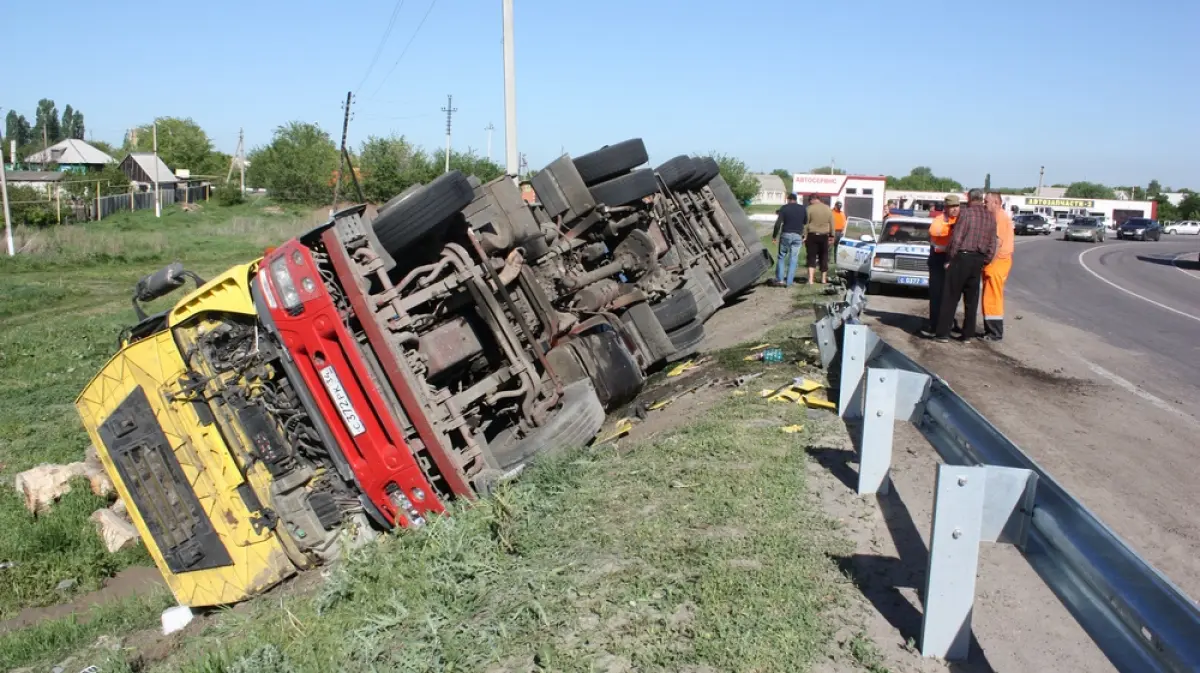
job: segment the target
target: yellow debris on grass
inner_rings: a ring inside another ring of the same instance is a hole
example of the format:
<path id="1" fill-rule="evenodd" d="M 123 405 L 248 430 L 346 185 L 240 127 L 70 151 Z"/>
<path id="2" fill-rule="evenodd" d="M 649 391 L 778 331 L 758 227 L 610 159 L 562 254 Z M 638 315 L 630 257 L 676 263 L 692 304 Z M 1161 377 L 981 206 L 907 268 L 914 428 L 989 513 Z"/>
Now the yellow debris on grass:
<path id="1" fill-rule="evenodd" d="M 796 425 L 787 426 L 781 428 L 781 431 L 788 434 L 795 434 L 804 431 L 804 425 Z"/>
<path id="2" fill-rule="evenodd" d="M 697 367 L 698 365 L 692 359 L 678 365 L 677 365 L 668 372 L 667 377 L 677 377 L 688 371 Z"/>
<path id="3" fill-rule="evenodd" d="M 622 418 L 615 422 L 609 433 L 601 438 L 596 440 L 595 445 L 603 444 L 617 439 L 629 433 L 633 427 L 633 423 L 632 419 L 626 418 Z"/>
<path id="4" fill-rule="evenodd" d="M 810 408 L 815 408 L 831 410 L 836 410 L 838 406 L 834 403 L 811 395 L 805 395 L 802 402 Z"/>

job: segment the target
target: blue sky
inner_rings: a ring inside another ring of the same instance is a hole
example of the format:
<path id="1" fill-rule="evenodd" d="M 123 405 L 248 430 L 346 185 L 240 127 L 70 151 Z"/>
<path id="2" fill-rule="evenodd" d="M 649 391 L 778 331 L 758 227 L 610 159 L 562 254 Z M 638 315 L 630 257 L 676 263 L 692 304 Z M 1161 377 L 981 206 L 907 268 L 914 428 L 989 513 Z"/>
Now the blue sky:
<path id="1" fill-rule="evenodd" d="M 1047 184 L 1077 180 L 1200 187 L 1200 88 L 1195 86 L 1200 6 L 1195 0 L 1147 0 L 1134 4 L 1104 0 L 1016 0 L 1000 4 L 927 0 L 796 3 L 701 0 L 515 0 L 519 141 L 532 167 L 540 167 L 565 150 L 577 154 L 632 136 L 643 136 L 656 163 L 679 153 L 727 152 L 764 171 L 782 167 L 799 173 L 831 161 L 856 174 L 902 174 L 919 164 L 969 184 L 980 184 L 988 171 L 997 186 L 1035 185 L 1039 166 L 1045 164 Z M 393 1 L 222 0 L 150 10 L 144 2 L 65 0 L 47 17 L 38 3 L 15 3 L 4 12 L 9 57 L 0 88 L 0 106 L 31 116 L 42 96 L 80 108 L 96 138 L 118 143 L 127 128 L 160 116 L 191 116 L 209 132 L 219 150 L 232 152 L 241 126 L 251 147 L 268 142 L 273 128 L 290 120 L 315 121 L 336 137 L 340 130 L 340 103 L 348 89 L 359 88 L 350 140 L 395 132 L 433 149 L 444 143 L 444 97 L 454 93 L 455 148 L 485 150 L 488 122 L 495 124 L 493 157 L 503 160 L 503 123 L 500 0 L 405 0 L 375 67 L 359 87 L 396 5 Z"/>

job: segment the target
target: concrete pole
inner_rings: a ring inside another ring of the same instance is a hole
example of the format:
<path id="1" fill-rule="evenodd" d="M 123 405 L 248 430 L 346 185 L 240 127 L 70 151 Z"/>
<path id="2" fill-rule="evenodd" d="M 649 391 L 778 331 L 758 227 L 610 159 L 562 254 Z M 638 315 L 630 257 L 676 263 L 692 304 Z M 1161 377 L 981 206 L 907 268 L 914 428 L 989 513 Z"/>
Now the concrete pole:
<path id="1" fill-rule="evenodd" d="M 161 218 L 161 200 L 159 184 L 159 177 L 158 164 L 159 162 L 157 150 L 157 122 L 155 121 L 153 125 L 153 153 L 154 171 L 155 193 L 155 214 L 156 218 Z"/>
<path id="2" fill-rule="evenodd" d="M 519 157 L 518 152 L 515 89 L 515 68 L 513 18 L 513 0 L 502 0 L 503 28 L 503 50 L 505 101 L 505 129 L 506 173 L 514 178 L 519 175 Z"/>
<path id="3" fill-rule="evenodd" d="M 458 110 L 452 106 L 452 95 L 448 95 L 448 101 L 447 106 L 442 108 L 442 112 L 446 112 L 447 117 L 446 122 L 446 141 L 445 168 L 444 172 L 448 173 L 450 169 L 451 144 L 452 120 L 452 114 Z"/>
<path id="4" fill-rule="evenodd" d="M 489 121 L 489 125 L 483 130 L 487 131 L 487 158 L 490 162 L 492 158 L 492 137 L 494 129 L 494 125 Z"/>
<path id="5" fill-rule="evenodd" d="M 5 224 L 5 229 L 7 253 L 10 257 L 15 255 L 15 251 L 7 186 L 6 177 L 6 169 L 2 160 L 0 160 L 0 192 L 3 198 L 3 212 Z"/>

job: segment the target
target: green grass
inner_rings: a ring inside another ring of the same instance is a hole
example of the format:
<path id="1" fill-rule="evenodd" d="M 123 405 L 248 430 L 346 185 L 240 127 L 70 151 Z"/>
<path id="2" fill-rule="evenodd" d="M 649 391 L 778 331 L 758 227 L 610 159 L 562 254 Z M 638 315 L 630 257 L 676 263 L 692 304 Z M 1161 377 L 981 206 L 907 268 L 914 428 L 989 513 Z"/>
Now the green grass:
<path id="1" fill-rule="evenodd" d="M 769 214 L 773 215 L 778 211 L 781 206 L 780 205 L 758 204 L 753 204 L 743 208 L 748 215 L 761 214 Z"/>
<path id="2" fill-rule="evenodd" d="M 796 405 L 765 402 L 755 395 L 727 396 L 691 425 L 640 445 L 571 454 L 539 465 L 498 495 L 434 521 L 424 530 L 391 536 L 337 565 L 316 595 L 266 596 L 237 611 L 227 611 L 155 669 L 183 673 L 252 671 L 460 671 L 515 670 L 581 671 L 629 668 L 643 670 L 805 671 L 826 655 L 832 634 L 830 614 L 847 606 L 845 588 L 827 555 L 846 552 L 834 526 L 806 495 L 806 446 L 823 428 Z M 769 385 L 794 375 L 785 365 L 766 377 Z M 798 422 L 811 426 L 807 433 L 788 435 L 778 429 Z"/>
<path id="3" fill-rule="evenodd" d="M 0 670 L 42 662 L 50 662 L 90 644 L 103 635 L 119 636 L 135 630 L 151 627 L 157 622 L 159 613 L 175 602 L 167 591 L 159 590 L 146 595 L 130 597 L 94 607 L 88 611 L 63 618 L 43 621 L 27 628 L 0 634 Z"/>
<path id="4" fill-rule="evenodd" d="M 81 484 L 49 514 L 36 519 L 25 510 L 11 485 L 14 474 L 44 462 L 61 463 L 81 460 L 88 441 L 76 415 L 72 401 L 114 351 L 118 331 L 135 320 L 128 297 L 137 278 L 177 259 L 203 276 L 259 256 L 265 246 L 281 242 L 308 224 L 308 216 L 297 211 L 274 214 L 260 202 L 228 208 L 207 206 L 195 213 L 169 207 L 160 220 L 150 212 L 123 213 L 98 223 L 17 232 L 18 247 L 24 251 L 15 258 L 0 257 L 0 484 L 0 561 L 14 561 L 16 566 L 0 571 L 0 621 L 24 607 L 45 605 L 71 597 L 54 590 L 61 579 L 77 579 L 76 592 L 94 589 L 115 571 L 132 563 L 150 563 L 142 550 L 106 555 L 87 516 L 104 503 Z"/>

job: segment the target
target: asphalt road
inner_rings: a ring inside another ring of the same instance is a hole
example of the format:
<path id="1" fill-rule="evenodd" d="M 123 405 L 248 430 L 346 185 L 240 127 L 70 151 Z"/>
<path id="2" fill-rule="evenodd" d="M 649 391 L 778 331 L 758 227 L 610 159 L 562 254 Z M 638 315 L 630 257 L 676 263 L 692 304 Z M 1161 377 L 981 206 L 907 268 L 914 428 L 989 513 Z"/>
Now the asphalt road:
<path id="1" fill-rule="evenodd" d="M 1092 333 L 1123 352 L 1124 357 L 1111 357 L 1095 364 L 1104 372 L 1109 372 L 1174 405 L 1181 410 L 1200 418 L 1200 261 L 1200 236 L 1164 236 L 1161 242 L 1110 241 L 1100 244 L 1067 242 L 1053 237 L 1019 238 L 1006 294 L 1014 308 L 1034 311 L 1050 319 Z"/>

